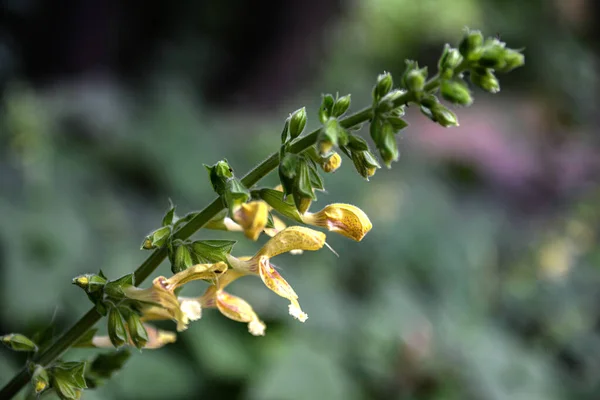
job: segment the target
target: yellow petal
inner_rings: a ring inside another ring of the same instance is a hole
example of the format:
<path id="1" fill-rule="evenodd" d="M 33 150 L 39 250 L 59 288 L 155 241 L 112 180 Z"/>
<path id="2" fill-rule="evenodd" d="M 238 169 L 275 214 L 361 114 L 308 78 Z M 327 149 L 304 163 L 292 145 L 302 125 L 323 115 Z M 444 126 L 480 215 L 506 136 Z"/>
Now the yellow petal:
<path id="1" fill-rule="evenodd" d="M 218 290 L 216 293 L 216 303 L 217 307 L 222 314 L 231 319 L 240 322 L 250 322 L 255 318 L 255 314 L 251 306 L 244 300 L 239 297 L 230 294 L 222 290 Z"/>
<path id="2" fill-rule="evenodd" d="M 302 216 L 303 221 L 307 224 L 324 227 L 331 231 L 338 233 L 354 240 L 359 241 L 371 230 L 372 224 L 366 214 L 359 208 L 349 204 L 335 203 L 327 206 L 320 211 L 315 213 L 308 213 Z"/>
<path id="3" fill-rule="evenodd" d="M 276 270 L 271 264 L 268 257 L 262 256 L 259 260 L 259 274 L 264 284 L 271 290 L 280 296 L 290 300 L 295 300 L 299 297 L 287 282 Z"/>
<path id="4" fill-rule="evenodd" d="M 266 326 L 258 317 L 250 305 L 244 300 L 236 296 L 230 294 L 222 290 L 218 290 L 215 292 L 216 296 L 216 305 L 220 312 L 227 317 L 235 321 L 248 323 L 248 331 L 255 336 L 264 336 Z"/>
<path id="5" fill-rule="evenodd" d="M 326 234 L 309 228 L 298 226 L 291 226 L 280 232 L 268 241 L 263 247 L 253 258 L 257 259 L 261 256 L 272 257 L 276 256 L 280 254 L 294 250 L 305 250 L 314 251 L 322 248 L 325 243 Z"/>
<path id="6" fill-rule="evenodd" d="M 322 169 L 326 172 L 328 173 L 336 171 L 341 165 L 342 161 L 341 156 L 336 152 L 335 152 L 321 164 Z"/>
<path id="7" fill-rule="evenodd" d="M 196 280 L 216 279 L 216 277 L 226 271 L 228 267 L 226 263 L 222 262 L 211 264 L 197 264 L 190 267 L 185 270 L 178 273 L 167 279 L 165 284 L 167 290 L 172 290 L 191 281 Z"/>
<path id="8" fill-rule="evenodd" d="M 246 236 L 252 240 L 257 240 L 260 234 L 264 229 L 268 222 L 268 205 L 262 201 L 252 201 L 252 202 L 241 204 L 233 214 L 233 220 L 242 227 Z"/>

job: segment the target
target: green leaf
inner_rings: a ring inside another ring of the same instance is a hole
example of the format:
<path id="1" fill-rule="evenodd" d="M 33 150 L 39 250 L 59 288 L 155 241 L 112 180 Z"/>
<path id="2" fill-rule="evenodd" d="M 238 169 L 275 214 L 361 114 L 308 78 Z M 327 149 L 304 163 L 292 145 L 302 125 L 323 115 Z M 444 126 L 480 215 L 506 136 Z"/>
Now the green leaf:
<path id="1" fill-rule="evenodd" d="M 324 190 L 324 183 L 321 177 L 315 164 L 313 163 L 309 163 L 308 168 L 309 166 L 310 182 L 312 186 L 313 187 L 318 190 Z"/>
<path id="2" fill-rule="evenodd" d="M 231 253 L 233 247 L 238 241 L 222 240 L 204 240 L 202 241 L 195 241 L 191 244 L 191 248 L 195 255 L 202 258 L 208 262 L 212 263 L 221 261 L 226 262 L 226 255 Z"/>
<path id="3" fill-rule="evenodd" d="M 86 366 L 85 362 L 59 362 L 52 367 L 52 385 L 61 399 L 79 399 L 81 396 L 81 391 L 87 387 L 84 375 Z"/>
<path id="4" fill-rule="evenodd" d="M 242 184 L 240 180 L 236 178 L 231 178 L 226 183 L 225 190 L 223 195 L 226 206 L 231 210 L 236 206 L 243 203 L 247 202 L 250 198 L 250 193 L 248 189 Z"/>
<path id="5" fill-rule="evenodd" d="M 298 211 L 294 205 L 284 200 L 283 199 L 283 193 L 279 191 L 272 189 L 268 188 L 264 188 L 259 191 L 260 198 L 263 200 L 279 213 L 284 216 L 291 219 L 296 221 L 302 223 L 302 219 Z"/>

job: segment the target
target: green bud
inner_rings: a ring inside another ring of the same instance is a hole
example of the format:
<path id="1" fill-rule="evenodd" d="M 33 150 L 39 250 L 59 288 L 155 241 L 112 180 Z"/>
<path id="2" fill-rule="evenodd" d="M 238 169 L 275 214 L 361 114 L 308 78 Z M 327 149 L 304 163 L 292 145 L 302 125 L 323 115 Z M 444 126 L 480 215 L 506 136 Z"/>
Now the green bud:
<path id="1" fill-rule="evenodd" d="M 38 347 L 32 340 L 22 334 L 16 333 L 0 336 L 0 341 L 10 349 L 14 351 L 29 352 L 37 352 Z"/>
<path id="2" fill-rule="evenodd" d="M 136 347 L 136 348 L 140 349 L 144 347 L 149 340 L 147 332 L 138 314 L 132 311 L 128 313 L 127 323 L 128 331 L 132 341 Z"/>
<path id="3" fill-rule="evenodd" d="M 308 209 L 312 201 L 315 197 L 313 191 L 308 163 L 305 159 L 300 159 L 299 162 L 297 174 L 292 193 L 295 205 L 300 214 L 304 214 Z"/>
<path id="4" fill-rule="evenodd" d="M 134 282 L 134 274 L 132 273 L 123 276 L 117 280 L 111 281 L 106 284 L 104 288 L 104 293 L 108 296 L 118 299 L 124 298 L 125 294 L 123 292 L 123 288 L 133 286 Z"/>
<path id="5" fill-rule="evenodd" d="M 229 240 L 204 240 L 202 241 L 194 241 L 191 246 L 193 252 L 196 257 L 207 263 L 215 263 L 221 261 L 226 262 L 227 258 L 226 256 L 231 253 L 233 246 L 238 242 Z"/>
<path id="6" fill-rule="evenodd" d="M 496 69 L 505 67 L 506 63 L 504 57 L 505 59 L 505 47 L 498 45 L 492 45 L 484 47 L 477 61 L 477 63 L 480 67 Z"/>
<path id="7" fill-rule="evenodd" d="M 171 226 L 164 226 L 157 229 L 151 233 L 147 236 L 145 238 L 142 244 L 141 249 L 152 250 L 161 247 L 166 243 L 169 238 L 171 234 Z"/>
<path id="8" fill-rule="evenodd" d="M 404 82 L 405 86 L 409 91 L 414 92 L 420 92 L 423 90 L 427 76 L 427 67 L 420 69 L 414 69 L 407 72 Z"/>
<path id="9" fill-rule="evenodd" d="M 40 365 L 35 365 L 34 369 L 32 374 L 31 381 L 33 388 L 35 394 L 38 395 L 45 390 L 50 386 L 50 378 L 47 370 Z"/>
<path id="10" fill-rule="evenodd" d="M 444 99 L 454 104 L 465 106 L 469 106 L 472 104 L 473 100 L 470 92 L 466 85 L 458 81 L 444 80 L 441 85 L 441 94 Z"/>
<path id="11" fill-rule="evenodd" d="M 306 125 L 307 119 L 307 115 L 305 107 L 301 108 L 302 109 L 297 110 L 291 115 L 289 125 L 289 132 L 292 140 L 298 137 L 303 131 Z"/>
<path id="12" fill-rule="evenodd" d="M 458 49 L 451 48 L 449 44 L 446 44 L 442 55 L 438 63 L 438 67 L 440 71 L 449 70 L 453 70 L 459 66 L 463 59 Z"/>
<path id="13" fill-rule="evenodd" d="M 443 105 L 438 103 L 428 107 L 421 105 L 421 111 L 428 117 L 433 121 L 439 124 L 444 127 L 458 126 L 458 120 L 456 116 L 453 112 Z"/>
<path id="14" fill-rule="evenodd" d="M 351 151 L 351 158 L 357 171 L 361 176 L 367 180 L 374 175 L 376 171 L 380 166 L 376 159 L 370 151 L 366 150 L 360 151 Z"/>
<path id="15" fill-rule="evenodd" d="M 317 142 L 317 148 L 321 156 L 325 156 L 329 155 L 333 148 L 333 147 L 338 145 L 338 139 L 341 128 L 340 128 L 338 120 L 334 118 L 330 118 L 332 119 L 327 120 L 321 130 Z"/>
<path id="16" fill-rule="evenodd" d="M 525 63 L 525 59 L 523 54 L 519 51 L 511 49 L 506 49 L 504 56 L 504 65 L 500 68 L 496 68 L 497 72 L 505 73 L 509 72 L 516 68 L 523 66 Z"/>
<path id="17" fill-rule="evenodd" d="M 204 165 L 208 173 L 211 184 L 215 192 L 220 195 L 224 194 L 225 188 L 225 184 L 228 179 L 233 178 L 233 170 L 228 164 L 227 160 L 221 160 L 212 166 Z"/>
<path id="18" fill-rule="evenodd" d="M 332 116 L 337 118 L 338 117 L 344 114 L 348 109 L 350 105 L 351 101 L 351 96 L 349 93 L 348 95 L 338 98 L 335 103 L 332 110 Z"/>
<path id="19" fill-rule="evenodd" d="M 194 264 L 190 250 L 185 243 L 177 246 L 175 250 L 174 262 L 172 264 L 171 269 L 174 274 L 185 270 Z"/>
<path id="20" fill-rule="evenodd" d="M 472 83 L 478 86 L 482 89 L 490 93 L 498 93 L 500 90 L 500 85 L 498 80 L 490 69 L 484 69 L 478 68 L 472 70 L 470 74 L 470 79 Z"/>
<path id="21" fill-rule="evenodd" d="M 385 72 L 378 76 L 376 85 L 374 86 L 373 93 L 373 99 L 376 104 L 392 89 L 393 85 L 393 79 L 390 73 Z"/>
<path id="22" fill-rule="evenodd" d="M 478 50 L 482 45 L 484 40 L 481 32 L 477 30 L 467 30 L 464 36 L 459 45 L 459 52 L 463 57 L 468 58 L 472 54 Z"/>
<path id="23" fill-rule="evenodd" d="M 281 141 L 282 145 L 286 143 L 288 136 L 290 119 L 289 117 L 285 122 L 284 127 L 281 134 Z"/>
<path id="24" fill-rule="evenodd" d="M 113 306 L 110 309 L 108 313 L 107 323 L 108 331 L 108 335 L 111 342 L 116 349 L 122 346 L 127 343 L 127 337 L 128 339 L 127 331 L 125 325 L 125 320 L 118 308 Z"/>
<path id="25" fill-rule="evenodd" d="M 330 94 L 326 94 L 325 96 L 324 94 L 322 101 L 319 111 L 319 118 L 322 124 L 326 124 L 324 123 L 331 117 L 332 113 L 332 109 L 334 105 L 335 102 L 333 96 Z"/>
<path id="26" fill-rule="evenodd" d="M 86 293 L 92 293 L 103 289 L 107 282 L 106 278 L 101 271 L 99 274 L 84 274 L 73 278 L 72 283 L 78 286 L 86 291 Z"/>
<path id="27" fill-rule="evenodd" d="M 376 108 L 378 113 L 384 113 L 392 110 L 403 113 L 403 106 L 399 107 L 395 105 L 396 100 L 407 92 L 404 90 L 394 89 L 384 96 L 380 101 Z"/>

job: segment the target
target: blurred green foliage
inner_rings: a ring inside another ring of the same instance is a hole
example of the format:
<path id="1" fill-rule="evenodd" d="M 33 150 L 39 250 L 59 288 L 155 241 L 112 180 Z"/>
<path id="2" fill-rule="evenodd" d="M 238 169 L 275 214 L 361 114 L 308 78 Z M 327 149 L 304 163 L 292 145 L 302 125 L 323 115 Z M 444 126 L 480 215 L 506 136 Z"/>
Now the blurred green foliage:
<path id="1" fill-rule="evenodd" d="M 447 156 L 429 152 L 416 138 L 435 129 L 419 122 L 423 117 L 414 111 L 407 119 L 414 125 L 399 144 L 403 155 L 392 171 L 380 170 L 370 183 L 360 181 L 347 158 L 338 172 L 326 179 L 328 192 L 312 208 L 339 200 L 358 205 L 369 215 L 375 227 L 360 245 L 330 234 L 327 241 L 340 255 L 339 259 L 328 252 L 282 257 L 278 264 L 297 292 L 310 319 L 303 325 L 288 316 L 284 300 L 263 289 L 259 281 L 234 283 L 232 291 L 248 300 L 267 324 L 266 338 L 251 337 L 244 326 L 209 311 L 178 338 L 178 342 L 161 350 L 134 354 L 123 370 L 106 385 L 84 394 L 85 399 L 190 399 L 194 398 L 295 399 L 597 399 L 600 395 L 600 322 L 598 229 L 600 192 L 593 180 L 561 186 L 554 170 L 541 169 L 539 181 L 500 182 L 495 178 L 517 162 L 506 153 L 505 163 L 490 169 L 476 155 Z M 0 265 L 0 331 L 29 333 L 55 322 L 58 334 L 91 307 L 79 289 L 69 283 L 75 275 L 102 269 L 111 279 L 132 271 L 147 255 L 138 249 L 142 238 L 158 225 L 171 197 L 181 213 L 203 207 L 214 196 L 203 167 L 227 156 L 238 175 L 276 149 L 281 124 L 288 112 L 306 104 L 310 129 L 317 127 L 318 94 L 329 91 L 352 92 L 353 104 L 366 104 L 376 74 L 386 69 L 398 75 L 407 56 L 432 66 L 444 41 L 455 42 L 464 26 L 500 33 L 505 41 L 526 47 L 527 67 L 508 79 L 500 100 L 477 92 L 474 108 L 457 112 L 472 137 L 490 129 L 511 145 L 528 143 L 530 163 L 542 162 L 537 151 L 548 147 L 553 154 L 556 137 L 593 147 L 595 140 L 589 133 L 595 102 L 594 53 L 557 21 L 556 12 L 547 2 L 451 0 L 406 1 L 372 0 L 359 3 L 327 27 L 328 53 L 317 76 L 300 93 L 288 93 L 276 111 L 253 115 L 241 109 L 215 111 L 188 93 L 185 79 L 167 68 L 145 92 L 135 95 L 114 85 L 34 91 L 27 84 L 13 85 L 5 93 L 0 140 Z M 23 363 L 22 355 L 0 350 L 0 385 L 4 385 Z M 533 103 L 542 116 L 532 125 L 518 110 Z M 233 252 L 239 255 L 252 253 L 259 245 L 242 239 Z M 76 360 L 94 355 L 90 350 L 71 350 L 66 358 Z M 225 234 L 202 230 L 200 238 L 232 238 Z M 168 274 L 167 264 L 157 273 Z"/>

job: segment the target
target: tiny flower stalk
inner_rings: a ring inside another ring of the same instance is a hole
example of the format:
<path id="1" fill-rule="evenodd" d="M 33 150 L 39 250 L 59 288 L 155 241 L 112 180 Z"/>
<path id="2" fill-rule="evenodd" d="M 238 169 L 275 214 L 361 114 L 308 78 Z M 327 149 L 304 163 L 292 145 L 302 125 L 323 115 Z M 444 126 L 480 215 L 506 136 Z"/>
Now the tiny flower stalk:
<path id="1" fill-rule="evenodd" d="M 364 237 L 372 228 L 372 223 L 364 212 L 357 207 L 349 204 L 335 203 L 327 206 L 320 211 L 315 213 L 305 213 L 302 217 L 303 222 L 307 224 L 326 228 L 330 231 L 338 233 L 356 241 L 361 241 Z"/>

